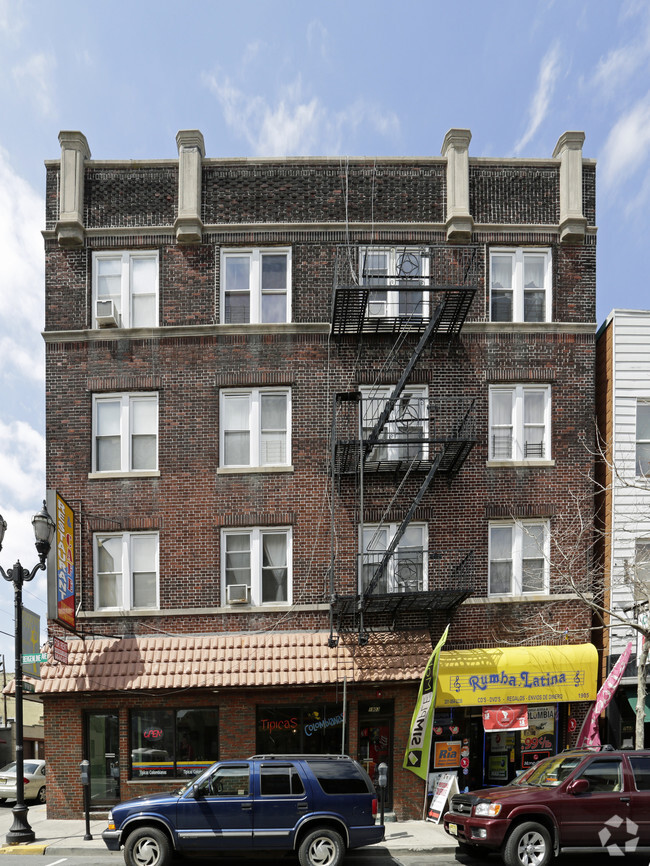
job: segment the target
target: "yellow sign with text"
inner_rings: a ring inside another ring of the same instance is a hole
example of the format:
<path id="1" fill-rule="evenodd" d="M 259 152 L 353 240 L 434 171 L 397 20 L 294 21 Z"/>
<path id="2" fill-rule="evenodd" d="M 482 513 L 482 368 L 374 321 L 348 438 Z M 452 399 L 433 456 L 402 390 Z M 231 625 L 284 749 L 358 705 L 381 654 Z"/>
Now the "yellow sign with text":
<path id="1" fill-rule="evenodd" d="M 597 652 L 592 644 L 577 645 L 491 648 L 441 652 L 435 706 L 440 707 L 469 706 L 494 706 L 516 704 L 537 704 L 576 701 L 591 701 L 595 700 L 598 661 Z"/>

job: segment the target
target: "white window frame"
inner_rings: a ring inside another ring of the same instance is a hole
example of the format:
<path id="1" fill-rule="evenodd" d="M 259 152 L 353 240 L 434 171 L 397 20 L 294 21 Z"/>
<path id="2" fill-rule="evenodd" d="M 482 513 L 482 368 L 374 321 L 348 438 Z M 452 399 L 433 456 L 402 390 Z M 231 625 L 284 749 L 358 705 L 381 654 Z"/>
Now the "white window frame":
<path id="1" fill-rule="evenodd" d="M 249 388 L 221 389 L 220 397 L 220 467 L 228 469 L 267 468 L 291 466 L 291 419 L 292 415 L 291 400 L 291 389 L 287 387 L 265 387 L 263 388 Z M 281 462 L 264 461 L 263 429 L 262 431 L 261 409 L 263 396 L 283 395 L 286 399 L 286 427 L 284 431 L 285 435 L 285 460 Z M 227 419 L 227 403 L 230 398 L 248 398 L 248 410 L 247 429 L 249 436 L 249 460 L 245 463 L 226 463 L 226 434 L 229 430 Z"/>
<path id="2" fill-rule="evenodd" d="M 489 301 L 490 321 L 522 323 L 526 321 L 524 317 L 524 297 L 527 290 L 524 284 L 524 265 L 526 256 L 541 256 L 545 259 L 544 266 L 544 284 L 543 289 L 545 294 L 544 315 L 542 322 L 550 322 L 552 318 L 552 254 L 550 248 L 522 247 L 496 247 L 490 249 L 490 296 Z M 512 262 L 512 287 L 501 287 L 501 291 L 512 290 L 512 318 L 505 320 L 492 318 L 493 292 L 498 288 L 493 286 L 493 261 L 496 256 L 505 256 L 510 258 Z M 530 323 L 539 325 L 540 321 L 528 319 Z"/>
<path id="3" fill-rule="evenodd" d="M 263 322 L 262 317 L 262 295 L 284 295 L 286 299 L 286 317 L 279 323 L 288 323 L 292 321 L 292 252 L 291 247 L 270 247 L 255 248 L 227 248 L 221 250 L 220 267 L 221 281 L 220 294 L 220 319 L 222 324 L 280 324 L 276 322 Z M 237 293 L 249 296 L 249 318 L 247 322 L 226 322 L 226 287 L 227 259 L 248 257 L 250 263 L 249 270 L 249 286 L 248 291 L 243 290 Z M 262 289 L 262 261 L 265 255 L 272 256 L 284 255 L 286 259 L 286 286 L 284 290 L 278 289 Z"/>
<path id="4" fill-rule="evenodd" d="M 517 385 L 490 385 L 489 392 L 488 459 L 492 461 L 526 462 L 533 461 L 546 461 L 551 459 L 551 385 L 537 385 L 519 384 Z M 526 395 L 541 394 L 544 400 L 543 422 L 543 437 L 541 453 L 535 446 L 537 442 L 536 438 L 528 444 L 529 430 L 542 425 L 525 422 L 525 405 Z M 494 402 L 496 395 L 511 394 L 511 415 L 509 424 L 496 424 Z M 510 444 L 509 455 L 507 445 L 503 441 L 510 435 Z"/>
<path id="5" fill-rule="evenodd" d="M 136 392 L 134 393 L 122 393 L 94 394 L 92 410 L 92 472 L 101 475 L 145 474 L 158 472 L 159 436 L 159 401 L 157 392 Z M 136 469 L 132 467 L 133 456 L 132 441 L 134 433 L 133 428 L 133 404 L 138 401 L 151 401 L 155 403 L 156 419 L 156 443 L 155 466 L 149 469 Z M 98 469 L 97 452 L 98 428 L 98 408 L 100 403 L 119 402 L 120 406 L 120 469 Z"/>
<path id="6" fill-rule="evenodd" d="M 550 530 L 549 521 L 545 519 L 532 519 L 517 521 L 493 521 L 489 522 L 488 539 L 488 596 L 507 596 L 548 595 L 550 583 Z M 531 545 L 535 544 L 535 559 L 543 559 L 543 587 L 525 591 L 523 587 L 523 570 L 525 544 L 525 540 L 530 540 Z M 511 562 L 510 592 L 492 591 L 492 562 Z M 510 555 L 508 559 L 493 560 L 493 529 L 510 529 L 511 540 L 510 545 Z M 543 533 L 543 550 L 539 549 L 532 535 L 532 527 L 542 527 Z"/>
<path id="7" fill-rule="evenodd" d="M 419 285 L 429 286 L 429 259 L 420 246 L 366 246 L 359 249 L 359 272 L 361 285 L 372 284 L 373 276 L 378 278 L 378 288 L 370 293 L 366 314 L 368 318 L 391 318 L 415 316 L 426 319 L 429 315 L 429 293 L 422 292 L 421 309 L 412 311 L 407 308 L 400 308 L 400 297 L 407 304 L 412 295 L 399 290 L 398 263 L 402 256 L 416 255 L 420 261 Z M 367 254 L 386 255 L 386 267 L 375 268 L 372 276 L 368 276 L 365 265 Z M 414 287 L 418 285 L 417 279 L 409 279 L 404 282 L 404 286 Z"/>
<path id="8" fill-rule="evenodd" d="M 284 526 L 280 527 L 261 527 L 225 528 L 221 530 L 221 590 L 222 606 L 228 606 L 227 599 L 227 536 L 248 535 L 250 542 L 250 605 L 255 607 L 282 606 L 293 604 L 292 585 L 293 581 L 292 570 L 292 528 Z M 265 535 L 283 535 L 286 540 L 286 563 L 287 575 L 286 600 L 279 601 L 273 600 L 266 602 L 262 601 L 263 575 L 263 540 Z"/>
<path id="9" fill-rule="evenodd" d="M 368 458 L 369 462 L 378 461 L 392 461 L 418 459 L 427 460 L 429 453 L 429 444 L 426 440 L 419 445 L 416 439 L 413 444 L 390 444 L 391 439 L 403 438 L 403 429 L 400 425 L 403 418 L 413 427 L 417 426 L 413 422 L 422 421 L 422 439 L 429 439 L 429 416 L 428 387 L 424 385 L 413 385 L 404 388 L 392 412 L 381 433 L 380 444 L 375 446 Z M 371 388 L 361 388 L 362 404 L 362 424 L 365 436 L 369 435 L 394 390 L 394 386 L 382 386 Z"/>
<path id="10" fill-rule="evenodd" d="M 155 531 L 143 531 L 141 532 L 95 532 L 93 536 L 93 565 L 95 610 L 160 610 L 159 532 Z M 150 538 L 155 540 L 155 568 L 156 596 L 154 606 L 134 607 L 134 596 L 132 560 L 132 553 L 133 541 L 139 538 Z M 108 538 L 116 538 L 121 539 L 122 558 L 121 565 L 122 569 L 121 573 L 122 603 L 111 606 L 100 606 L 100 575 L 98 567 L 99 561 L 99 544 Z"/>
<path id="11" fill-rule="evenodd" d="M 635 475 L 639 478 L 650 478 L 650 439 L 646 438 L 640 438 L 639 433 L 639 411 L 641 407 L 650 413 L 650 400 L 646 399 L 637 399 L 636 404 L 635 427 Z M 647 456 L 643 459 L 640 454 L 640 446 L 646 449 Z M 642 461 L 645 465 L 646 471 L 643 472 Z"/>
<path id="12" fill-rule="evenodd" d="M 364 569 L 365 555 L 370 547 L 370 553 L 377 554 L 376 559 L 380 560 L 380 555 L 385 551 L 395 535 L 400 524 L 396 523 L 388 524 L 367 524 L 360 528 L 360 547 L 363 552 L 358 576 L 359 586 L 359 592 L 363 593 L 365 588 L 364 575 Z M 395 565 L 400 549 L 404 550 L 404 535 L 400 540 L 392 559 L 389 563 L 386 572 L 386 588 L 382 590 L 375 589 L 375 593 L 385 591 L 390 593 L 411 592 L 415 590 L 400 587 L 399 577 Z M 422 588 L 416 591 L 428 591 L 428 524 L 419 522 L 410 522 L 406 531 L 413 530 L 419 530 L 423 546 L 417 550 L 422 550 Z M 368 580 L 372 579 L 375 568 L 379 563 L 374 561 L 368 566 Z M 378 547 L 382 534 L 386 543 Z"/>
<path id="13" fill-rule="evenodd" d="M 155 250 L 129 251 L 112 251 L 92 252 L 92 327 L 97 329 L 96 304 L 98 299 L 99 261 L 112 259 L 120 262 L 120 270 L 121 274 L 119 300 L 116 304 L 119 317 L 118 326 L 123 328 L 140 327 L 157 327 L 159 323 L 159 253 Z M 133 295 L 131 282 L 132 263 L 137 260 L 151 259 L 155 264 L 154 272 L 155 274 L 153 290 L 147 294 L 153 294 L 155 314 L 153 322 L 136 325 L 132 324 L 134 319 L 133 310 Z"/>

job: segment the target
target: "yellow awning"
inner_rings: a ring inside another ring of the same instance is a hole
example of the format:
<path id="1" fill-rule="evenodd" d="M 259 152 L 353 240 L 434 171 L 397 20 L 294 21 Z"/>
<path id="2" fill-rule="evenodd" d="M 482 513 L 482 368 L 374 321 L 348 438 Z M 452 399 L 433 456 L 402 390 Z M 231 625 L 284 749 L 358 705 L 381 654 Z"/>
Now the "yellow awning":
<path id="1" fill-rule="evenodd" d="M 575 701 L 594 701 L 596 694 L 598 655 L 593 644 L 574 645 L 496 648 L 441 652 L 435 707 L 474 706 L 498 706 L 512 704 L 536 704 Z"/>

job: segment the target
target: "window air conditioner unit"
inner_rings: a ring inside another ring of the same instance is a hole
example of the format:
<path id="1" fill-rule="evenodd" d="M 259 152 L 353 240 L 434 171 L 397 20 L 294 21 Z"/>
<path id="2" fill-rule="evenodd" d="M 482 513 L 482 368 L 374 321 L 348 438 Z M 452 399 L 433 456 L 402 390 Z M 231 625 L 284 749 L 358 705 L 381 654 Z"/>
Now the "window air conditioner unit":
<path id="1" fill-rule="evenodd" d="M 227 586 L 227 604 L 248 604 L 250 600 L 250 587 L 246 584 L 232 584 Z"/>
<path id="2" fill-rule="evenodd" d="M 95 315 L 98 328 L 119 327 L 119 315 L 113 299 L 97 299 Z"/>

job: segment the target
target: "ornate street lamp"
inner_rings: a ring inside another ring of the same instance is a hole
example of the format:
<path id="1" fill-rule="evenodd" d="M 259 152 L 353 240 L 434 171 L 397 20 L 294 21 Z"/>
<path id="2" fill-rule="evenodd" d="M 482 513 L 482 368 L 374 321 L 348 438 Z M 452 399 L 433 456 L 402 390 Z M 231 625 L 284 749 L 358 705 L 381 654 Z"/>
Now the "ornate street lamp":
<path id="1" fill-rule="evenodd" d="M 5 838 L 8 845 L 34 841 L 35 835 L 27 819 L 28 809 L 24 801 L 23 711 L 22 700 L 23 689 L 22 668 L 22 586 L 25 581 L 31 581 L 38 571 L 46 569 L 46 560 L 53 540 L 56 527 L 43 501 L 43 509 L 32 518 L 36 547 L 40 560 L 30 573 L 18 560 L 13 567 L 6 572 L 0 567 L 0 573 L 4 579 L 13 583 L 14 587 L 15 621 L 15 711 L 16 803 L 13 809 L 13 823 Z M 0 551 L 7 526 L 6 522 L 0 515 Z"/>

